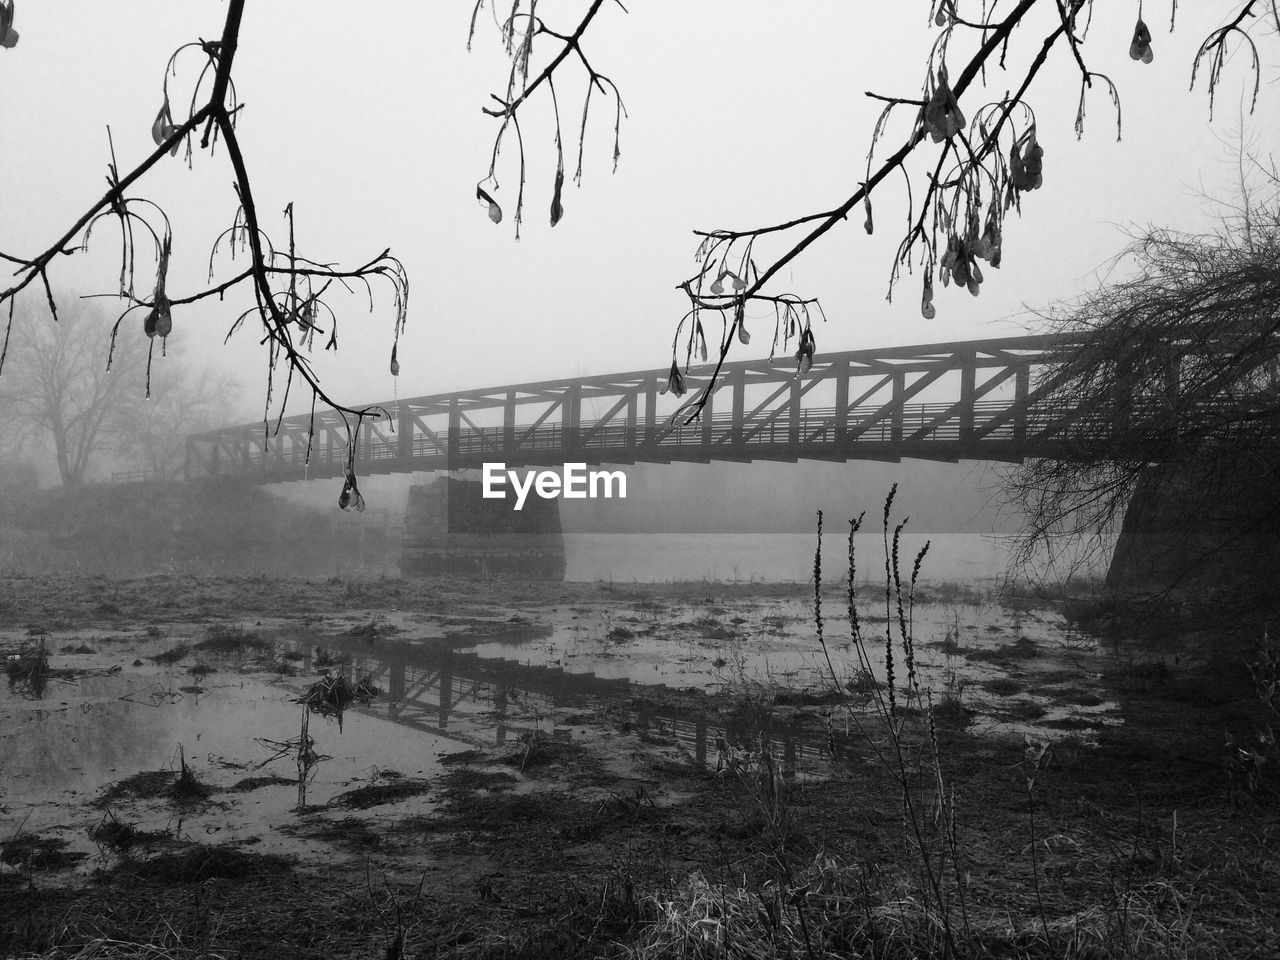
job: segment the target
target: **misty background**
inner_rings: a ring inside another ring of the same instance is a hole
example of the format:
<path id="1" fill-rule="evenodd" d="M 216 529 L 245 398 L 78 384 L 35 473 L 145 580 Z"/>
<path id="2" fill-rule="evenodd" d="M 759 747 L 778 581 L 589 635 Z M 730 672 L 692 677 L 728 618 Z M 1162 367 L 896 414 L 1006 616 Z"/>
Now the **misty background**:
<path id="1" fill-rule="evenodd" d="M 601 16 L 586 41 L 592 63 L 617 83 L 626 106 L 617 173 L 612 173 L 613 107 L 597 96 L 587 126 L 582 185 L 565 189 L 565 218 L 552 230 L 546 214 L 555 164 L 549 104 L 533 104 L 524 126 L 529 165 L 525 224 L 517 241 L 509 217 L 496 227 L 475 200 L 475 184 L 487 174 L 496 121 L 480 110 L 505 83 L 507 61 L 487 7 L 468 52 L 469 5 L 375 3 L 359 9 L 319 0 L 251 6 L 245 18 L 235 72 L 243 109 L 238 121 L 264 226 L 283 237 L 283 208 L 293 203 L 300 251 L 319 261 L 360 264 L 390 247 L 412 279 L 408 328 L 399 345 L 400 377 L 388 371 L 393 317 L 386 288 L 337 300 L 339 351 L 312 357 L 324 387 L 344 402 L 361 404 L 477 387 L 666 366 L 685 298 L 674 287 L 695 268 L 693 228 L 752 226 L 829 208 L 850 193 L 864 170 L 871 129 L 882 106 L 863 92 L 917 96 L 933 34 L 917 11 L 869 2 L 647 4 Z M 818 353 L 1038 331 L 1036 313 L 1126 269 L 1112 262 L 1132 232 L 1152 224 L 1188 231 L 1211 230 L 1240 191 L 1243 153 L 1270 156 L 1278 134 L 1256 118 L 1274 115 L 1274 76 L 1264 71 L 1258 112 L 1247 114 L 1253 79 L 1238 53 L 1222 75 L 1213 122 L 1203 88 L 1187 91 L 1194 49 L 1218 21 L 1199 7 L 1181 9 L 1172 35 L 1162 12 L 1148 11 L 1156 59 L 1148 66 L 1128 58 L 1131 5 L 1098 5 L 1091 28 L 1115 40 L 1091 65 L 1116 81 L 1123 103 L 1122 138 L 1105 92 L 1090 92 L 1083 140 L 1075 140 L 1079 74 L 1066 56 L 1051 60 L 1033 92 L 1046 182 L 1006 224 L 1003 265 L 975 297 L 939 289 L 935 320 L 920 315 L 918 277 L 905 275 L 890 302 L 885 295 L 907 201 L 899 178 L 875 191 L 876 233 L 867 237 L 859 223 L 831 232 L 778 278 L 782 289 L 820 298 L 828 321 L 815 329 Z M 182 44 L 218 32 L 224 11 L 218 2 L 142 0 L 121 8 L 80 0 L 50 0 L 23 16 L 21 54 L 0 60 L 0 249 L 29 253 L 44 247 L 102 193 L 110 133 L 121 170 L 146 156 L 168 57 Z M 905 463 L 628 465 L 628 501 L 561 503 L 566 532 L 805 532 L 819 507 L 839 515 L 875 510 L 893 481 L 915 531 L 949 533 L 1008 531 L 1019 519 L 1001 509 L 995 466 Z M 266 398 L 267 360 L 250 328 L 222 341 L 250 300 L 242 291 L 176 310 L 168 356 L 151 358 L 156 385 L 206 383 L 206 399 L 158 429 L 165 389 L 146 399 L 146 374 L 129 367 L 132 432 L 178 439 L 187 432 L 261 418 Z M 175 227 L 169 294 L 180 297 L 244 266 L 211 249 L 237 208 L 224 152 L 165 161 L 131 192 L 163 205 Z M 63 480 L 50 443 L 11 405 L 0 444 L 10 489 L 51 488 Z M 61 293 L 109 293 L 118 285 L 118 246 L 109 221 L 97 230 L 87 253 L 58 259 L 50 280 Z M 88 483 L 157 470 L 155 457 L 118 437 L 95 452 L 83 474 Z M 303 510 L 335 511 L 338 486 L 324 482 L 266 488 Z M 397 515 L 413 477 L 367 477 L 361 487 L 370 506 Z M 34 290 L 23 298 L 15 343 L 49 320 Z M 513 151 L 499 158 L 497 197 L 510 212 L 517 181 Z M 197 53 L 168 79 L 175 104 L 190 93 Z M 561 83 L 562 111 L 576 119 L 582 91 Z M 770 338 L 762 333 L 734 359 L 765 356 Z M 539 7 L 551 23 L 574 16 L 573 5 Z M 142 338 L 137 312 L 121 326 L 123 339 Z M 111 339 L 103 332 L 91 341 L 104 367 Z M 905 114 L 890 124 L 886 144 L 905 132 Z M 297 394 L 283 412 L 304 413 L 309 398 Z M 753 330 L 768 330 L 769 317 L 747 315 Z M 110 299 L 98 302 L 109 322 L 119 314 Z M 1008 78 L 995 74 L 987 88 L 998 95 Z M 0 388 L 13 390 L 14 367 L 6 367 Z"/>

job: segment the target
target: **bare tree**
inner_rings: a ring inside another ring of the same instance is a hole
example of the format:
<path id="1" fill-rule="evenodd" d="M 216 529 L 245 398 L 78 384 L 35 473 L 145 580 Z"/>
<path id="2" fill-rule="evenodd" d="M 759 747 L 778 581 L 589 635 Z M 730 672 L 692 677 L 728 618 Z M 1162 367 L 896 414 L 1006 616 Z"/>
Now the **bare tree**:
<path id="1" fill-rule="evenodd" d="M 94 454 L 110 446 L 119 424 L 129 419 L 142 396 L 142 382 L 147 363 L 147 354 L 138 340 L 121 340 L 110 368 L 105 363 L 102 346 L 109 340 L 113 322 L 111 317 L 88 301 L 76 300 L 60 312 L 59 322 L 31 315 L 34 310 L 22 310 L 9 348 L 14 369 L 0 383 L 0 405 L 5 413 L 7 432 L 17 441 L 51 442 L 62 484 L 75 486 L 84 480 Z"/>
<path id="2" fill-rule="evenodd" d="M 125 462 L 152 478 L 166 481 L 179 478 L 185 464 L 187 435 L 215 428 L 235 413 L 236 407 L 237 384 L 232 378 L 209 366 L 196 370 L 187 356 L 175 353 L 171 345 L 165 362 L 153 368 L 151 396 L 130 408 L 130 415 L 116 424 L 116 451 Z"/>
<path id="3" fill-rule="evenodd" d="M 1088 334 L 1081 346 L 1062 356 L 1036 389 L 1040 406 L 1060 413 L 1060 458 L 1029 461 L 1008 474 L 1008 494 L 1030 520 L 1022 541 L 1021 559 L 1053 551 L 1055 543 L 1085 541 L 1100 551 L 1123 518 L 1130 527 L 1162 530 L 1169 571 L 1193 578 L 1201 568 L 1252 568 L 1275 561 L 1261 532 L 1280 530 L 1280 507 L 1273 494 L 1280 477 L 1280 198 L 1273 189 L 1269 198 L 1247 200 L 1217 233 L 1194 236 L 1156 228 L 1135 241 L 1117 268 L 1133 271 L 1044 318 L 1063 331 Z"/>

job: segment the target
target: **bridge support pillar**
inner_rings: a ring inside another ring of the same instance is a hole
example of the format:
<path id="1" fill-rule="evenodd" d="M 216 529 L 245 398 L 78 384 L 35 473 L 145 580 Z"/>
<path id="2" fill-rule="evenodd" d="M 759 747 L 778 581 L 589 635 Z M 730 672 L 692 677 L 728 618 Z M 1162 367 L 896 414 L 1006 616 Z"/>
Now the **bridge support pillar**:
<path id="1" fill-rule="evenodd" d="M 562 580 L 565 571 L 565 556 L 558 502 L 531 495 L 520 512 L 514 511 L 509 500 L 482 498 L 481 482 L 442 476 L 427 484 L 409 488 L 400 565 L 402 576 L 456 575 L 466 577 L 504 576 L 515 579 L 536 580 Z"/>
<path id="2" fill-rule="evenodd" d="M 1259 504 L 1259 491 L 1274 489 L 1276 478 L 1273 464 L 1242 464 L 1242 458 L 1223 457 L 1218 461 L 1148 466 L 1141 476 L 1125 514 L 1106 578 L 1108 586 L 1118 591 L 1162 594 L 1168 591 L 1208 591 L 1244 605 L 1254 601 L 1274 602 L 1274 585 L 1280 575 L 1280 519 Z"/>

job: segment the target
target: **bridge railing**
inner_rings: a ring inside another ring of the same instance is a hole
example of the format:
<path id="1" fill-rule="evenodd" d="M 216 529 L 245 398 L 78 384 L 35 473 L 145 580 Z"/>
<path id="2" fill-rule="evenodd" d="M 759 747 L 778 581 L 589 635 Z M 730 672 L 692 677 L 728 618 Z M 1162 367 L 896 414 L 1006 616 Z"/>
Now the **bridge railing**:
<path id="1" fill-rule="evenodd" d="M 1111 429 L 1116 416 L 1103 405 L 1071 411 L 1047 404 L 1032 374 L 1075 340 L 1051 335 L 829 354 L 802 378 L 792 369 L 756 361 L 726 364 L 701 417 L 683 423 L 676 398 L 665 394 L 666 370 L 532 384 L 411 399 L 388 405 L 395 420 L 364 423 L 355 446 L 356 471 L 389 472 L 477 467 L 484 462 L 503 461 L 510 467 L 582 461 L 626 463 L 638 460 L 769 459 L 823 458 L 978 457 L 1016 459 L 1084 432 Z M 341 475 L 349 455 L 344 423 L 335 416 L 286 418 L 269 436 L 260 424 L 223 430 L 189 438 L 187 476 L 235 475 L 258 481 Z M 691 390 L 707 380 L 690 376 Z"/>
<path id="2" fill-rule="evenodd" d="M 798 451 L 835 444 L 838 421 L 835 407 L 804 407 L 795 420 L 763 413 L 739 418 L 729 413 L 713 413 L 709 418 L 676 427 L 646 442 L 641 428 L 619 421 L 589 421 L 577 427 L 588 439 L 569 447 L 563 423 L 551 423 L 523 432 L 517 454 L 523 458 L 543 452 L 553 459 L 580 455 L 599 462 L 628 462 L 637 458 L 662 459 L 661 453 L 700 453 L 714 459 L 717 454 L 770 457 L 789 445 Z M 1007 417 L 1008 402 L 993 400 L 975 402 L 971 418 L 954 414 L 954 404 L 939 402 L 907 405 L 893 418 L 883 416 L 883 407 L 868 405 L 848 409 L 845 421 L 845 436 L 860 444 L 961 444 L 969 431 L 982 433 L 982 442 L 1005 441 L 1013 444 L 1035 436 L 1069 414 L 1062 407 L 1032 406 L 1019 418 Z M 409 454 L 414 462 L 453 461 L 495 461 L 503 458 L 504 427 L 463 427 L 449 435 L 447 445 L 425 436 L 414 436 Z M 406 448 L 395 435 L 373 437 L 359 448 L 358 467 L 378 472 L 378 466 L 400 467 Z M 264 445 L 241 450 L 233 465 L 237 474 L 295 469 L 297 461 Z M 339 471 L 345 464 L 346 447 L 318 447 L 311 450 L 308 472 L 317 476 Z M 1072 419 L 1069 432 L 1091 431 L 1110 422 L 1107 412 Z"/>

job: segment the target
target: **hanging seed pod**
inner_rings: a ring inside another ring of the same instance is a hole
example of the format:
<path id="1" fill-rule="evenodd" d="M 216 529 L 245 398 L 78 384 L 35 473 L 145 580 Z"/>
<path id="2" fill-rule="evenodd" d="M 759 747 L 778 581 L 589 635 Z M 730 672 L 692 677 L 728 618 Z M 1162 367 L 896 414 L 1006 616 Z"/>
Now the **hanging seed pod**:
<path id="1" fill-rule="evenodd" d="M 14 15 L 14 0 L 0 0 L 0 48 L 14 48 L 19 38 L 18 32 L 12 26 Z"/>
<path id="2" fill-rule="evenodd" d="M 1153 51 L 1151 47 L 1151 34 L 1143 20 L 1139 18 L 1136 23 L 1129 52 L 1131 59 L 1148 64 L 1153 63 Z"/>
<path id="3" fill-rule="evenodd" d="M 392 376 L 398 376 L 400 372 L 400 365 L 397 356 L 397 345 L 393 344 L 393 348 L 391 353 L 390 368 L 390 372 Z"/>
<path id="4" fill-rule="evenodd" d="M 797 374 L 807 373 L 811 367 L 816 343 L 810 328 L 806 327 L 801 333 L 798 350 L 795 356 L 797 361 Z"/>
<path id="5" fill-rule="evenodd" d="M 153 142 L 158 146 L 162 145 L 166 140 L 176 132 L 177 128 L 173 123 L 169 101 L 166 97 L 153 123 L 151 131 Z M 179 149 L 179 143 L 175 143 L 170 150 L 170 156 L 176 156 Z"/>
<path id="6" fill-rule="evenodd" d="M 673 361 L 668 377 L 666 388 L 661 392 L 664 394 L 670 392 L 677 397 L 683 396 L 686 390 L 684 379 L 678 367 L 677 363 Z"/>
<path id="7" fill-rule="evenodd" d="M 339 507 L 344 510 L 352 510 L 362 513 L 365 508 L 365 502 L 358 489 L 356 479 L 353 473 L 347 472 L 343 488 L 339 498 Z"/>
<path id="8" fill-rule="evenodd" d="M 559 166 L 556 173 L 552 201 L 550 211 L 550 226 L 555 227 L 563 216 L 562 193 L 564 178 L 563 166 Z"/>
<path id="9" fill-rule="evenodd" d="M 154 332 L 158 336 L 165 339 L 172 332 L 172 321 L 170 304 L 166 297 L 156 304 L 156 310 L 157 313 Z"/>
<path id="10" fill-rule="evenodd" d="M 476 191 L 476 195 L 478 200 L 487 205 L 487 210 L 489 218 L 493 223 L 497 224 L 501 222 L 503 214 L 500 206 L 493 197 L 478 184 Z"/>

